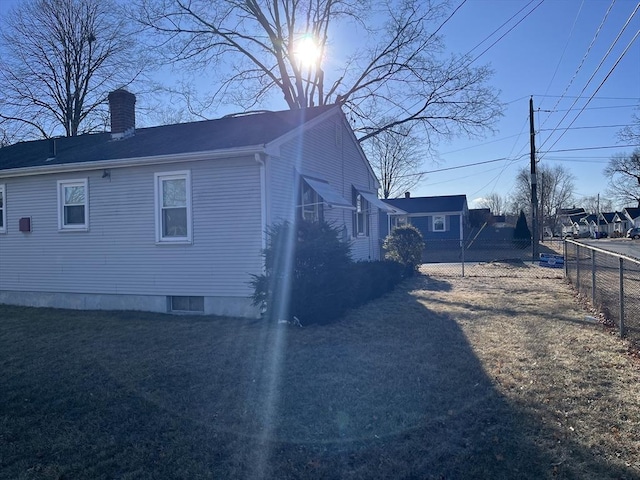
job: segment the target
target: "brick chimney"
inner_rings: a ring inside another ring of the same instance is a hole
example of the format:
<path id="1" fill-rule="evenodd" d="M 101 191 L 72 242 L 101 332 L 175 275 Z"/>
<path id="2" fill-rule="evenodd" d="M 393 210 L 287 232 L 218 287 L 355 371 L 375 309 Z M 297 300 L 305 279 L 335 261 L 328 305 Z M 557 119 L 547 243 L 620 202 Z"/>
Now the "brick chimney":
<path id="1" fill-rule="evenodd" d="M 405 198 L 411 198 L 411 195 L 409 191 L 405 192 Z"/>
<path id="2" fill-rule="evenodd" d="M 124 89 L 118 89 L 108 94 L 109 107 L 110 111 L 111 129 L 112 139 L 118 139 L 123 138 L 134 134 L 135 126 L 135 105 L 136 99 L 135 95 Z"/>

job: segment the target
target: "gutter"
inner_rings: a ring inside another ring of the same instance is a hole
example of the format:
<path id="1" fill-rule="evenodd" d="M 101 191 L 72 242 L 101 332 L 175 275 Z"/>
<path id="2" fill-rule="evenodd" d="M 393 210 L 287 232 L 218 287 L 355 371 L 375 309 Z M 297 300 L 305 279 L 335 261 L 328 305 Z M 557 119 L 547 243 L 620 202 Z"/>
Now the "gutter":
<path id="1" fill-rule="evenodd" d="M 9 178 L 81 171 L 86 171 L 121 168 L 137 166 L 155 165 L 209 160 L 256 155 L 265 152 L 265 145 L 252 145 L 254 146 L 239 147 L 227 149 L 163 155 L 115 159 L 47 165 L 0 170 L 0 178 Z"/>

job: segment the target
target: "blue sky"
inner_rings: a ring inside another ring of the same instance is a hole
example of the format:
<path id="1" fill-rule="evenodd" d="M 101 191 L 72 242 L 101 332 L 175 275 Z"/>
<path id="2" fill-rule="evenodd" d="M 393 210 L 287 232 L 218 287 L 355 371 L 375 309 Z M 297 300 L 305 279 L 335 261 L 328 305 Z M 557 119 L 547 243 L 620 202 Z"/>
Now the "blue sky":
<path id="1" fill-rule="evenodd" d="M 479 59 L 477 63 L 490 63 L 495 72 L 492 84 L 501 91 L 501 99 L 507 106 L 495 136 L 479 140 L 458 139 L 439 146 L 441 165 L 425 164 L 426 171 L 507 157 L 508 160 L 431 174 L 415 190 L 415 195 L 466 194 L 470 202 L 489 193 L 508 194 L 512 187 L 514 177 L 519 169 L 530 167 L 528 110 L 530 96 L 533 95 L 535 109 L 541 109 L 534 116 L 537 133 L 536 140 L 540 164 L 552 165 L 561 164 L 574 174 L 577 197 L 605 194 L 607 181 L 602 172 L 612 154 L 630 152 L 634 149 L 620 146 L 617 135 L 621 125 L 629 124 L 640 103 L 640 38 L 636 39 L 592 100 L 587 102 L 640 28 L 640 11 L 636 14 L 598 71 L 598 65 L 638 3 L 634 0 L 619 0 L 615 2 L 587 56 L 583 59 L 612 1 L 607 0 L 546 0 L 516 27 Z M 449 49 L 460 52 L 468 52 L 522 8 L 531 3 L 522 13 L 472 53 L 478 55 L 518 20 L 539 3 L 520 0 L 468 0 L 443 29 Z M 585 150 L 603 146 L 619 146 L 615 148 Z M 578 116 L 579 110 L 586 104 L 586 109 Z M 586 149 L 564 152 L 555 150 Z M 573 122 L 572 129 L 564 131 Z"/>
<path id="2" fill-rule="evenodd" d="M 640 11 L 636 14 L 606 58 L 605 54 L 638 4 L 633 0 L 467 0 L 441 31 L 449 52 L 480 54 L 493 43 L 498 42 L 477 59 L 477 65 L 490 64 L 495 72 L 491 84 L 501 92 L 500 98 L 506 105 L 504 117 L 498 122 L 496 135 L 481 139 L 458 138 L 438 145 L 439 158 L 425 158 L 423 171 L 430 171 L 484 162 L 480 165 L 430 173 L 412 192 L 413 196 L 465 194 L 473 207 L 475 200 L 493 192 L 506 196 L 512 190 L 514 177 L 521 167 L 529 168 L 529 128 L 528 117 L 529 99 L 533 94 L 537 137 L 540 164 L 552 165 L 561 164 L 575 175 L 577 200 L 584 196 L 605 195 L 607 181 L 602 172 L 612 154 L 632 152 L 633 148 L 622 146 L 617 137 L 621 125 L 630 124 L 633 113 L 640 114 L 640 38 L 635 40 L 617 66 L 612 67 L 640 28 Z M 0 0 L 0 16 L 11 5 L 21 0 Z M 609 77 L 590 101 L 582 113 L 578 114 L 609 73 Z M 463 0 L 451 0 L 452 8 L 460 5 Z M 608 17 L 593 40 L 608 9 Z M 515 15 L 513 19 L 491 36 L 493 32 Z M 563 130 L 572 123 L 571 130 Z M 616 147 L 599 149 L 593 147 Z"/>

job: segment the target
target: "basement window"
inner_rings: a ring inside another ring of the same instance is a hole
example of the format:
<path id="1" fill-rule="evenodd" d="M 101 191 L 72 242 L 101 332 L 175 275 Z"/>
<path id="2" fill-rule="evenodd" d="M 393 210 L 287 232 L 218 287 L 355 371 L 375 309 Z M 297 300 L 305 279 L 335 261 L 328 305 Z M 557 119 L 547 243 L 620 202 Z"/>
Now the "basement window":
<path id="1" fill-rule="evenodd" d="M 204 313 L 204 297 L 200 296 L 168 296 L 169 312 L 184 313 Z"/>

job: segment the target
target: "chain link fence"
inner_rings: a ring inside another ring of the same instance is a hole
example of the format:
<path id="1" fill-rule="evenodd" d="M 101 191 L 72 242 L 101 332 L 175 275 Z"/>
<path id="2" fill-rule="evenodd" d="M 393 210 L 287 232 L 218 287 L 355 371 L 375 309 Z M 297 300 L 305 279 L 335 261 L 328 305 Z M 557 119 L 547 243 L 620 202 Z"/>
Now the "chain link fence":
<path id="1" fill-rule="evenodd" d="M 593 306 L 603 313 L 607 320 L 614 322 L 622 336 L 626 336 L 636 345 L 640 345 L 640 261 L 635 259 L 570 240 L 566 240 L 565 245 L 565 268 L 566 276 L 580 294 L 592 301 Z"/>
<path id="2" fill-rule="evenodd" d="M 534 277 L 542 277 L 561 278 L 564 274 L 561 263 L 541 267 L 538 257 L 534 259 L 532 246 L 513 241 L 473 240 L 451 240 L 438 241 L 426 240 L 422 259 L 423 263 L 421 270 L 426 274 L 436 276 L 475 276 L 488 277 L 505 276 L 529 278 Z M 550 255 L 562 255 L 563 249 L 562 241 L 554 239 L 540 244 L 538 249 L 539 253 Z"/>

